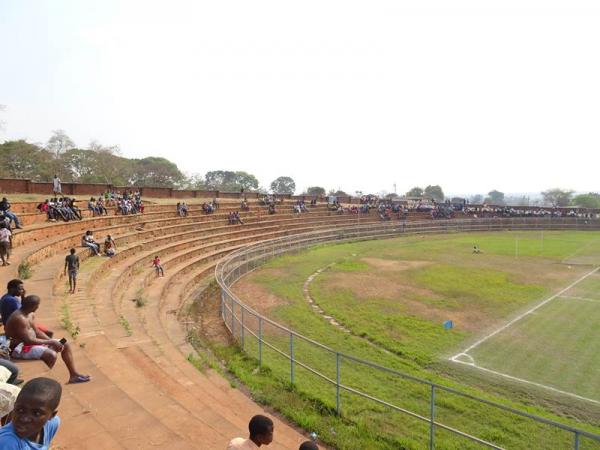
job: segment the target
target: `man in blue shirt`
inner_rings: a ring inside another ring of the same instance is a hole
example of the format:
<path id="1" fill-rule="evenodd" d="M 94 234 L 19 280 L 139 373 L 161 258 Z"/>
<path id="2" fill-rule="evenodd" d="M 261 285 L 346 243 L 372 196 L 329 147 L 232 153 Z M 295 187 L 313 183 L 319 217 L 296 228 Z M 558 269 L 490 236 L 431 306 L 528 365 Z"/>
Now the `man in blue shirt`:
<path id="1" fill-rule="evenodd" d="M 60 418 L 56 415 L 62 392 L 61 384 L 52 379 L 40 377 L 32 379 L 24 385 L 16 400 L 12 414 L 12 421 L 0 429 L 0 450 L 48 450 L 52 440 L 57 431 L 60 424 Z"/>
<path id="2" fill-rule="evenodd" d="M 24 297 L 25 293 L 24 285 L 22 281 L 18 279 L 13 279 L 8 282 L 7 287 L 7 292 L 0 300 L 0 314 L 3 325 L 6 325 L 8 319 L 13 312 L 21 307 L 21 299 Z"/>

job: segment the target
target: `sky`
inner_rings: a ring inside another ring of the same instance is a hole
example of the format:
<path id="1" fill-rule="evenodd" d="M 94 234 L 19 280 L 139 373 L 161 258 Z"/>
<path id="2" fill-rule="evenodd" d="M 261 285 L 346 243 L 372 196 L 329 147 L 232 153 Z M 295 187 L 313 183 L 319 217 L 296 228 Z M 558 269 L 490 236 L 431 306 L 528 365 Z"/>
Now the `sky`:
<path id="1" fill-rule="evenodd" d="M 0 105 L 5 105 L 0 141 L 16 139 L 45 143 L 55 129 L 62 129 L 83 149 L 93 140 L 120 147 L 123 157 L 163 156 L 175 162 L 187 175 L 215 170 L 243 170 L 256 175 L 263 187 L 279 176 L 292 176 L 299 192 L 312 185 L 349 192 L 405 192 L 412 187 L 440 184 L 447 194 L 464 195 L 490 192 L 536 192 L 555 187 L 584 191 L 599 191 L 600 129 L 600 3 L 588 0 L 525 0 L 259 1 L 126 1 L 0 0 Z"/>

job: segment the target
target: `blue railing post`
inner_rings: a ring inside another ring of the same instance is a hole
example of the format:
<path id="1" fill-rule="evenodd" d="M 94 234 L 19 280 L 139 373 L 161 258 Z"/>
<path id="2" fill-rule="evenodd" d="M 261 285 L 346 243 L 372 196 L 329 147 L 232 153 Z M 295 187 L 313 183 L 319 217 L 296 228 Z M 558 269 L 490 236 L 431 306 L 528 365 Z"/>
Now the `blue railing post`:
<path id="1" fill-rule="evenodd" d="M 575 432 L 574 441 L 574 450 L 579 450 L 580 448 L 580 436 L 578 432 Z"/>
<path id="2" fill-rule="evenodd" d="M 432 450 L 434 449 L 435 426 L 435 385 L 431 385 L 431 392 L 430 415 L 430 432 L 429 449 Z"/>
<path id="3" fill-rule="evenodd" d="M 290 331 L 290 378 L 291 384 L 294 384 L 294 342 L 293 335 Z"/>
<path id="4" fill-rule="evenodd" d="M 338 351 L 336 354 L 336 411 L 339 416 L 341 412 L 340 397 L 340 354 Z"/>
<path id="5" fill-rule="evenodd" d="M 259 367 L 262 367 L 262 336 L 263 332 L 262 327 L 263 329 L 263 323 L 262 318 L 263 317 L 259 316 L 259 321 L 258 342 L 258 348 L 259 358 L 258 356 L 259 362 Z"/>

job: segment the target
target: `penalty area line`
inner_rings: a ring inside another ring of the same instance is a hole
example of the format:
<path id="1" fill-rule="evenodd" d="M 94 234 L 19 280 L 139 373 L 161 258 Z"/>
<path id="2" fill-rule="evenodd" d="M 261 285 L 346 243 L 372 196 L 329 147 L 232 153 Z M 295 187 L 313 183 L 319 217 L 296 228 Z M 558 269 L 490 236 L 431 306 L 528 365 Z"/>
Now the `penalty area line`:
<path id="1" fill-rule="evenodd" d="M 547 390 L 564 395 L 581 400 L 600 405 L 600 401 L 555 388 L 550 386 L 535 382 L 510 375 L 490 369 L 478 365 L 474 363 L 467 362 L 451 358 L 451 362 L 462 364 L 490 374 L 505 378 L 514 381 L 535 386 Z"/>
<path id="2" fill-rule="evenodd" d="M 497 334 L 505 330 L 517 322 L 538 309 L 566 292 L 587 278 L 600 270 L 600 266 L 595 268 L 555 294 L 542 301 L 527 311 L 519 315 L 504 325 L 480 339 L 464 350 L 453 357 L 449 358 L 451 361 L 460 362 L 455 359 L 459 356 L 465 355 L 469 352 Z"/>

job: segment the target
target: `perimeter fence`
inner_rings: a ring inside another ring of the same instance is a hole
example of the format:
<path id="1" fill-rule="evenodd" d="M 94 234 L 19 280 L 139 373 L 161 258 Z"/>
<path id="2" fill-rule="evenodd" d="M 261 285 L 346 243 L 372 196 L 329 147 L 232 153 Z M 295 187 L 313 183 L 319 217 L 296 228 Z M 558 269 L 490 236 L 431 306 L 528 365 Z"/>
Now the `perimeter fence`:
<path id="1" fill-rule="evenodd" d="M 289 382 L 321 398 L 339 414 L 354 414 L 365 409 L 381 412 L 386 419 L 377 421 L 375 426 L 400 429 L 406 428 L 421 435 L 414 441 L 419 448 L 531 448 L 531 433 L 535 433 L 538 448 L 600 449 L 600 435 L 577 428 L 418 377 L 406 372 L 357 357 L 316 341 L 262 315 L 242 302 L 232 291 L 232 286 L 242 277 L 276 256 L 299 251 L 322 244 L 393 238 L 412 235 L 517 230 L 600 230 L 600 220 L 573 218 L 495 218 L 485 219 L 409 222 L 394 221 L 375 224 L 335 227 L 326 230 L 289 236 L 246 247 L 230 254 L 216 265 L 215 276 L 221 290 L 221 316 L 230 333 L 248 355 L 255 357 L 261 367 L 266 366 L 278 374 L 289 377 Z M 409 423 L 402 426 L 395 414 L 405 415 Z M 380 387 L 384 384 L 393 387 L 393 395 Z"/>

